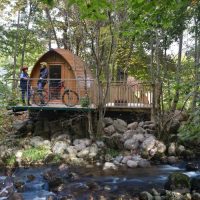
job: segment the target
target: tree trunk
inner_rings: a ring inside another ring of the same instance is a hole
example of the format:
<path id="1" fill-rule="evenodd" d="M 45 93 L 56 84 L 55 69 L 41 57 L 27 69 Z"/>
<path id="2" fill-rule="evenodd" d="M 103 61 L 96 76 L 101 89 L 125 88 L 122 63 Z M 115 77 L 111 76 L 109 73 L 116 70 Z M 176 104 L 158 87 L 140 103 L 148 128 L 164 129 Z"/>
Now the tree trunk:
<path id="1" fill-rule="evenodd" d="M 15 40 L 14 55 L 14 63 L 12 75 L 13 80 L 12 81 L 12 92 L 14 92 L 17 86 L 17 82 L 16 77 L 17 79 L 16 74 L 17 64 L 18 48 L 18 44 L 19 40 L 18 42 L 19 36 L 19 32 L 17 31 L 19 31 L 20 15 L 20 11 L 18 11 L 17 24 L 16 36 Z"/>
<path id="2" fill-rule="evenodd" d="M 57 36 L 55 28 L 53 24 L 53 22 L 48 8 L 45 9 L 47 17 L 51 25 L 55 40 L 58 48 L 60 48 L 60 46 Z"/>
<path id="3" fill-rule="evenodd" d="M 26 49 L 26 45 L 28 34 L 29 27 L 32 11 L 32 5 L 30 1 L 29 14 L 27 24 L 26 23 L 25 35 L 23 39 L 23 45 L 21 53 L 22 58 L 21 59 L 21 66 L 25 65 L 24 64 L 25 53 Z"/>
<path id="4" fill-rule="evenodd" d="M 171 110 L 173 113 L 176 110 L 179 99 L 180 91 L 179 92 L 180 88 L 179 90 L 180 80 L 180 75 L 181 67 L 182 51 L 183 36 L 183 32 L 182 32 L 179 37 L 179 45 L 178 60 L 176 70 L 176 83 L 177 85 L 176 89 L 175 94 L 172 105 Z"/>
<path id="5" fill-rule="evenodd" d="M 162 128 L 162 122 L 161 107 L 161 99 L 162 89 L 161 74 L 160 57 L 159 59 L 160 51 L 160 37 L 157 29 L 156 34 L 156 65 L 157 67 L 156 71 L 155 86 L 155 94 L 154 92 L 155 98 L 155 113 L 157 126 L 158 138 L 161 136 Z"/>
<path id="6" fill-rule="evenodd" d="M 200 77 L 199 68 L 199 49 L 200 51 L 199 47 L 200 43 L 199 36 L 198 30 L 199 32 L 198 25 L 198 20 L 199 19 L 195 18 L 195 46 L 195 59 L 194 59 L 195 61 L 194 66 L 195 78 L 195 82 L 193 95 L 192 104 L 192 111 L 195 111 L 197 102 L 197 97 L 199 86 L 199 75 Z"/>

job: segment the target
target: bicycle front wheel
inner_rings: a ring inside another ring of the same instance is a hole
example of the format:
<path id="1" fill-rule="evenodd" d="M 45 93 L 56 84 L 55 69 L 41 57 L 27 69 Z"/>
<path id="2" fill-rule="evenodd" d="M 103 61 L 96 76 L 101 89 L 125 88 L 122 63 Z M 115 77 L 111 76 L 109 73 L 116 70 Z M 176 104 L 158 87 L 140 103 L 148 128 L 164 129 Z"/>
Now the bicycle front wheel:
<path id="1" fill-rule="evenodd" d="M 49 100 L 49 99 L 47 91 L 43 90 L 41 91 L 39 90 L 35 92 L 33 96 L 33 103 L 39 106 L 44 106 L 48 104 Z"/>
<path id="2" fill-rule="evenodd" d="M 67 106 L 72 107 L 78 104 L 79 100 L 78 94 L 75 92 L 71 90 L 67 90 L 65 91 L 64 92 L 62 98 L 63 103 Z"/>

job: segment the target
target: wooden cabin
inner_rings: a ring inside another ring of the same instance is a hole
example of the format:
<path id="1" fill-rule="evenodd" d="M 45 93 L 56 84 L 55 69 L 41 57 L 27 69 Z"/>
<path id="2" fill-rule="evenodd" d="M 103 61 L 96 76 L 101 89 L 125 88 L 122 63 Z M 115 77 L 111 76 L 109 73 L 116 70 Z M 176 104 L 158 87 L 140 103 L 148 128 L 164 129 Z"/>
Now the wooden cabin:
<path id="1" fill-rule="evenodd" d="M 47 52 L 38 59 L 33 68 L 30 76 L 33 89 L 37 88 L 37 84 L 40 72 L 40 63 L 45 61 L 48 65 L 49 75 L 48 80 L 48 84 L 45 85 L 45 89 L 49 90 L 52 93 L 51 96 L 55 94 L 55 98 L 51 98 L 50 103 L 57 103 L 61 102 L 62 91 L 57 90 L 55 86 L 55 83 L 60 81 L 61 80 L 63 81 L 64 85 L 66 88 L 74 91 L 78 94 L 80 98 L 84 96 L 86 92 L 91 91 L 90 88 L 94 85 L 93 82 L 93 78 L 92 73 L 91 71 L 81 59 L 70 51 L 65 49 L 51 49 L 51 50 Z M 56 91 L 51 90 L 54 87 Z"/>
<path id="2" fill-rule="evenodd" d="M 35 92 L 38 92 L 38 82 L 40 74 L 40 62 L 46 62 L 49 73 L 45 87 L 45 92 L 48 92 L 48 102 L 45 106 L 36 104 L 34 101 L 34 93 L 32 96 L 32 106 L 22 106 L 18 105 L 12 107 L 14 111 L 26 109 L 35 110 L 82 110 L 86 111 L 91 110 L 96 110 L 98 107 L 98 87 L 94 78 L 92 72 L 83 60 L 68 50 L 62 49 L 51 49 L 51 50 L 42 55 L 36 62 L 31 72 L 30 77 L 30 81 L 32 88 Z M 104 82 L 103 86 L 103 92 L 102 96 L 106 97 L 104 104 L 106 110 L 111 111 L 124 111 L 141 110 L 139 109 L 150 111 L 152 107 L 153 99 L 152 84 L 138 81 L 133 78 L 130 80 L 128 79 L 124 81 L 113 82 L 109 83 L 108 88 Z M 65 88 L 76 92 L 78 97 L 78 101 L 71 106 L 63 102 L 63 98 L 64 88 L 58 88 L 54 85 L 59 82 L 62 81 Z M 84 99 L 85 97 L 89 98 L 89 104 L 86 106 L 83 105 Z M 19 94 L 19 98 L 21 98 L 21 92 L 18 91 L 17 94 Z M 41 99 L 39 97 L 39 102 Z"/>

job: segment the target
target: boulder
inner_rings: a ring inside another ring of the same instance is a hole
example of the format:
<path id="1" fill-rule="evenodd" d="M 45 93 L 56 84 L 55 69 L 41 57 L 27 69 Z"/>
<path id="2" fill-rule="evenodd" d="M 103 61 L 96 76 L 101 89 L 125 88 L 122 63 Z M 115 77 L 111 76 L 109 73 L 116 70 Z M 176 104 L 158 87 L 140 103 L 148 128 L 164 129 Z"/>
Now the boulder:
<path id="1" fill-rule="evenodd" d="M 104 128 L 104 133 L 107 135 L 111 135 L 116 132 L 116 131 L 113 125 L 111 125 Z"/>
<path id="2" fill-rule="evenodd" d="M 127 163 L 126 163 L 128 167 L 132 168 L 136 168 L 138 166 L 138 162 L 133 160 L 128 160 Z"/>
<path id="3" fill-rule="evenodd" d="M 192 200 L 200 200 L 200 194 L 195 192 L 195 193 L 192 194 Z"/>
<path id="4" fill-rule="evenodd" d="M 147 131 L 141 127 L 138 127 L 136 130 L 138 134 L 143 134 L 147 133 Z"/>
<path id="5" fill-rule="evenodd" d="M 151 137 L 146 138 L 143 142 L 141 146 L 143 150 L 147 151 L 151 150 L 154 146 L 156 142 L 156 140 L 154 136 L 149 136 Z"/>
<path id="6" fill-rule="evenodd" d="M 164 199 L 169 200 L 182 200 L 183 199 L 183 195 L 178 192 L 170 191 L 166 191 L 166 198 Z"/>
<path id="7" fill-rule="evenodd" d="M 96 144 L 92 144 L 89 148 L 89 155 L 88 155 L 90 159 L 91 159 L 95 158 L 98 154 L 98 146 Z"/>
<path id="8" fill-rule="evenodd" d="M 22 150 L 18 150 L 15 154 L 16 160 L 19 166 L 21 166 L 21 164 L 23 152 Z"/>
<path id="9" fill-rule="evenodd" d="M 90 151 L 90 148 L 88 147 L 84 148 L 86 149 L 82 149 L 78 154 L 77 152 L 77 157 L 82 158 L 86 158 L 87 157 L 88 159 L 88 155 Z"/>
<path id="10" fill-rule="evenodd" d="M 138 166 L 142 168 L 146 168 L 151 166 L 149 161 L 145 159 L 141 159 L 138 163 Z"/>
<path id="11" fill-rule="evenodd" d="M 142 191 L 144 192 L 141 192 L 139 196 L 140 200 L 153 200 L 154 199 L 152 195 L 148 192 L 146 191 Z"/>
<path id="12" fill-rule="evenodd" d="M 149 150 L 149 155 L 152 157 L 156 154 L 158 150 L 156 146 L 153 147 L 153 148 Z"/>
<path id="13" fill-rule="evenodd" d="M 121 163 L 123 158 L 123 157 L 124 156 L 120 155 L 116 157 L 115 160 L 116 162 Z"/>
<path id="14" fill-rule="evenodd" d="M 128 160 L 131 160 L 132 158 L 132 156 L 124 156 L 121 162 L 121 163 L 126 164 L 127 164 Z"/>
<path id="15" fill-rule="evenodd" d="M 32 137 L 30 140 L 30 144 L 31 146 L 36 147 L 43 146 L 44 139 L 43 138 L 39 136 L 34 136 L 36 137 Z"/>
<path id="16" fill-rule="evenodd" d="M 51 149 L 51 142 L 49 140 L 45 140 L 42 142 L 42 146 L 47 149 Z"/>
<path id="17" fill-rule="evenodd" d="M 141 156 L 139 155 L 135 155 L 133 156 L 132 156 L 131 160 L 135 161 L 139 162 L 138 161 L 142 160 Z"/>
<path id="18" fill-rule="evenodd" d="M 136 129 L 138 126 L 138 122 L 134 122 L 130 124 L 129 123 L 127 128 L 130 130 L 136 130 Z"/>
<path id="19" fill-rule="evenodd" d="M 166 145 L 162 142 L 157 140 L 156 142 L 157 152 L 158 153 L 162 154 L 163 153 L 166 151 Z"/>
<path id="20" fill-rule="evenodd" d="M 22 195 L 22 194 L 15 192 L 12 194 L 11 195 L 9 198 L 9 200 L 24 200 L 23 196 Z"/>
<path id="21" fill-rule="evenodd" d="M 154 196 L 159 196 L 160 195 L 156 189 L 154 188 L 151 189 L 151 194 Z"/>
<path id="22" fill-rule="evenodd" d="M 185 148 L 183 145 L 179 145 L 177 148 L 177 153 L 180 155 L 182 155 L 186 149 Z"/>
<path id="23" fill-rule="evenodd" d="M 71 143 L 71 140 L 69 135 L 67 134 L 59 134 L 61 133 L 57 134 L 59 133 L 55 134 L 52 136 L 52 141 L 55 141 L 53 142 L 58 141 L 68 141 L 66 142 Z"/>
<path id="24" fill-rule="evenodd" d="M 127 123 L 124 121 L 120 119 L 116 119 L 118 120 L 114 120 L 113 124 L 114 126 L 116 131 L 120 133 L 123 133 L 127 131 Z"/>
<path id="25" fill-rule="evenodd" d="M 145 123 L 142 121 L 143 122 L 139 122 L 138 126 L 143 127 Z"/>
<path id="26" fill-rule="evenodd" d="M 74 146 L 75 148 L 78 152 L 81 151 L 86 148 L 86 147 L 85 143 L 80 143 L 78 144 L 77 144 Z"/>
<path id="27" fill-rule="evenodd" d="M 140 144 L 144 141 L 144 135 L 142 134 L 135 134 L 132 136 L 133 137 L 125 141 L 124 145 L 125 149 L 130 150 L 134 150 L 138 148 Z"/>
<path id="28" fill-rule="evenodd" d="M 133 134 L 136 134 L 138 132 L 131 130 L 129 130 L 125 132 L 122 136 L 122 141 L 125 141 L 131 138 L 132 138 Z"/>
<path id="29" fill-rule="evenodd" d="M 109 117 L 107 117 L 103 119 L 103 123 L 105 124 L 105 128 L 106 127 L 113 124 L 113 119 Z"/>
<path id="30" fill-rule="evenodd" d="M 111 137 L 112 143 L 115 145 L 111 148 L 123 149 L 123 146 L 122 135 L 118 133 L 116 133 L 112 135 Z"/>
<path id="31" fill-rule="evenodd" d="M 75 146 L 68 146 L 66 149 L 66 153 L 76 155 L 77 153 L 77 148 L 76 150 Z"/>
<path id="32" fill-rule="evenodd" d="M 67 152 L 67 148 L 69 147 L 69 143 L 65 141 L 56 141 L 52 148 L 52 152 L 55 154 L 65 154 L 63 153 Z"/>
<path id="33" fill-rule="evenodd" d="M 171 190 L 173 191 L 177 189 L 185 189 L 183 188 L 190 189 L 191 187 L 190 182 L 190 178 L 186 175 L 182 173 L 178 172 L 173 172 L 175 173 L 170 174 L 166 182 L 164 187 L 165 187 L 166 190 Z"/>
<path id="34" fill-rule="evenodd" d="M 150 125 L 145 125 L 143 126 L 145 130 L 146 129 L 155 130 L 155 126 L 156 128 L 155 124 L 148 124 Z"/>
<path id="35" fill-rule="evenodd" d="M 76 147 L 77 145 L 84 144 L 86 147 L 91 145 L 92 141 L 90 139 L 86 138 L 82 139 L 75 139 L 73 142 L 73 143 Z"/>
<path id="36" fill-rule="evenodd" d="M 105 147 L 105 143 L 102 141 L 96 141 L 96 143 L 99 149 L 100 148 L 104 148 Z"/>
<path id="37" fill-rule="evenodd" d="M 167 159 L 168 163 L 170 164 L 174 164 L 178 162 L 178 158 L 174 156 L 169 156 Z"/>
<path id="38" fill-rule="evenodd" d="M 126 140 L 124 144 L 124 148 L 128 150 L 133 150 L 137 149 L 139 145 L 139 141 L 132 138 L 127 140 Z"/>
<path id="39" fill-rule="evenodd" d="M 26 129 L 26 125 L 28 121 L 26 120 L 27 121 L 20 120 L 16 120 L 14 121 L 12 126 L 14 130 L 19 132 L 25 129 Z"/>
<path id="40" fill-rule="evenodd" d="M 176 147 L 175 143 L 171 143 L 168 148 L 168 155 L 172 156 L 175 155 L 176 155 Z"/>
<path id="41" fill-rule="evenodd" d="M 114 164 L 110 162 L 105 162 L 104 167 L 103 165 L 103 170 L 111 170 L 109 169 L 116 170 L 117 168 L 118 167 Z"/>

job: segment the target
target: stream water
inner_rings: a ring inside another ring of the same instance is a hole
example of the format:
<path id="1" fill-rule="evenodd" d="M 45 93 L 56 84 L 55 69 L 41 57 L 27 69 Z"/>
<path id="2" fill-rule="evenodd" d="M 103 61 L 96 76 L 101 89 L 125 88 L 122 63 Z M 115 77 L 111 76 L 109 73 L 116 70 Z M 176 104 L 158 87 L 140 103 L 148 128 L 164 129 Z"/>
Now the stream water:
<path id="1" fill-rule="evenodd" d="M 191 177 L 200 175 L 199 171 L 195 171 L 186 172 L 184 163 L 178 165 L 173 166 L 167 165 L 156 165 L 149 168 L 122 169 L 115 171 L 103 171 L 99 168 L 95 167 L 87 168 L 76 167 L 69 170 L 76 174 L 77 178 L 69 181 L 65 184 L 64 189 L 60 192 L 56 194 L 49 191 L 48 183 L 44 180 L 43 176 L 44 172 L 50 168 L 51 168 L 52 170 L 53 166 L 49 167 L 33 168 L 24 169 L 20 168 L 16 169 L 12 177 L 19 182 L 24 182 L 25 184 L 24 190 L 21 192 L 25 200 L 47 200 L 49 196 L 55 196 L 55 199 L 59 199 L 63 196 L 67 196 L 71 199 L 79 199 L 77 200 L 89 199 L 90 196 L 97 197 L 101 195 L 105 195 L 109 197 L 115 197 L 121 194 L 128 194 L 133 195 L 145 190 L 149 191 L 152 187 L 158 190 L 163 188 L 165 182 L 170 173 L 175 172 L 182 172 L 186 174 Z M 34 175 L 34 180 L 31 180 L 26 177 Z M 1 175 L 1 179 L 5 179 L 5 177 Z M 4 198 L 0 198 L 0 200 L 6 199 Z"/>

